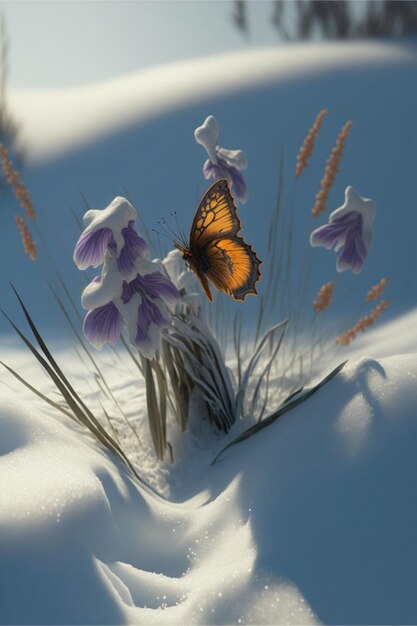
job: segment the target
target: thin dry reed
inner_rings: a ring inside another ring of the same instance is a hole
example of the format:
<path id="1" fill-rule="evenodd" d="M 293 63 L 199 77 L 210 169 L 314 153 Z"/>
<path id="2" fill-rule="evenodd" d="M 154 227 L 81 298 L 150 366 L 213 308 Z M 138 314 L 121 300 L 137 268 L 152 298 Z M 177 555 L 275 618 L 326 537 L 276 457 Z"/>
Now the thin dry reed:
<path id="1" fill-rule="evenodd" d="M 2 168 L 7 182 L 12 188 L 14 193 L 22 208 L 25 212 L 29 219 L 33 220 L 36 216 L 29 194 L 24 184 L 20 181 L 20 177 L 18 172 L 14 170 L 7 150 L 4 145 L 0 143 L 0 156 Z"/>
<path id="2" fill-rule="evenodd" d="M 29 256 L 33 261 L 37 259 L 37 250 L 36 245 L 23 218 L 21 216 L 15 215 L 15 221 L 17 225 L 22 241 L 24 250 Z"/>
<path id="3" fill-rule="evenodd" d="M 372 287 L 371 288 L 368 292 L 366 297 L 367 301 L 373 301 L 380 297 L 383 293 L 388 283 L 388 279 L 382 278 L 379 283 L 378 283 Z"/>
<path id="4" fill-rule="evenodd" d="M 323 109 L 318 114 L 313 125 L 310 129 L 300 149 L 296 159 L 296 168 L 295 172 L 297 177 L 301 175 L 304 170 L 308 165 L 308 161 L 314 149 L 314 144 L 323 121 L 328 112 L 327 109 Z"/>
<path id="5" fill-rule="evenodd" d="M 386 300 L 382 300 L 378 305 L 374 307 L 369 315 L 362 318 L 351 328 L 339 335 L 336 340 L 336 343 L 345 346 L 349 345 L 356 337 L 359 332 L 364 332 L 369 326 L 373 325 L 380 315 L 387 309 L 391 302 Z"/>
<path id="6" fill-rule="evenodd" d="M 329 156 L 326 163 L 325 173 L 321 181 L 321 188 L 316 197 L 315 205 L 311 212 L 314 217 L 318 217 L 325 210 L 329 192 L 334 184 L 336 175 L 338 171 L 338 167 L 343 154 L 344 146 L 352 125 L 352 121 L 347 121 L 343 127 Z"/>
<path id="7" fill-rule="evenodd" d="M 316 313 L 320 313 L 326 310 L 330 305 L 332 301 L 333 295 L 334 286 L 333 282 L 329 281 L 321 286 L 320 290 L 316 293 L 316 300 L 313 301 L 312 305 Z"/>

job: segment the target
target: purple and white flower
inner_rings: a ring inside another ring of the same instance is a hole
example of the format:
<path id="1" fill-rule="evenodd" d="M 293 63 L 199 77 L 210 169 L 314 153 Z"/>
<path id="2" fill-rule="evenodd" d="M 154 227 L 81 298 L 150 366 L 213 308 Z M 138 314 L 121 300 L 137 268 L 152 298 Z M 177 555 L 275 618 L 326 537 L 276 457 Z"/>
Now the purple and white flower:
<path id="1" fill-rule="evenodd" d="M 350 268 L 356 274 L 361 271 L 372 241 L 372 227 L 377 209 L 375 203 L 370 199 L 362 197 L 350 186 L 345 189 L 345 203 L 329 215 L 329 223 L 316 229 L 310 235 L 310 245 L 315 246 L 322 246 L 329 250 L 333 249 L 337 252 L 341 250 L 336 266 L 338 272 L 342 272 Z"/>
<path id="2" fill-rule="evenodd" d="M 147 244 L 136 232 L 133 225 L 136 212 L 127 200 L 117 197 L 104 211 L 89 211 L 85 217 L 87 227 L 79 239 L 74 254 L 74 259 L 80 269 L 103 264 L 101 274 L 93 279 L 83 292 L 81 300 L 83 308 L 87 310 L 83 328 L 85 336 L 99 350 L 106 342 L 114 346 L 123 328 L 127 329 L 130 342 L 134 345 L 148 358 L 152 358 L 159 346 L 161 335 L 170 323 L 172 315 L 171 309 L 179 300 L 179 292 L 177 288 L 158 264 L 148 260 L 149 252 Z"/>
<path id="3" fill-rule="evenodd" d="M 117 259 L 114 255 L 107 255 L 100 275 L 95 277 L 83 291 L 81 299 L 82 307 L 88 311 L 84 321 L 83 328 L 86 337 L 95 348 L 101 349 L 106 342 L 114 346 L 121 333 L 124 321 L 117 303 L 123 287 L 123 277 L 118 270 Z"/>
<path id="4" fill-rule="evenodd" d="M 214 116 L 210 115 L 206 119 L 203 124 L 195 130 L 194 134 L 196 141 L 206 149 L 209 158 L 205 162 L 203 166 L 203 172 L 206 179 L 212 178 L 216 180 L 223 178 L 227 179 L 233 192 L 240 202 L 245 203 L 248 197 L 248 190 L 246 184 L 239 170 L 247 169 L 247 160 L 245 154 L 240 150 L 229 150 L 222 148 L 218 145 L 219 129 L 218 123 Z"/>
<path id="5" fill-rule="evenodd" d="M 161 334 L 168 326 L 171 320 L 171 313 L 170 308 L 177 303 L 179 296 L 178 291 L 171 281 L 159 271 L 150 274 L 142 275 L 138 274 L 130 283 L 124 282 L 121 296 L 122 308 L 122 314 L 126 322 L 130 343 L 138 348 L 146 358 L 151 358 L 159 346 Z"/>
<path id="6" fill-rule="evenodd" d="M 165 275 L 158 271 L 155 264 L 147 262 L 146 267 L 153 271 L 143 274 L 137 273 L 133 280 L 127 282 L 120 272 L 116 256 L 107 255 L 103 267 L 101 276 L 97 277 L 85 288 L 81 299 L 83 308 L 88 311 L 83 326 L 85 336 L 96 348 L 101 349 L 106 342 L 114 346 L 123 328 L 126 327 L 131 344 L 135 346 L 148 358 L 152 357 L 159 346 L 161 334 L 171 321 L 171 307 L 177 303 L 179 296 L 177 288 Z M 140 263 L 140 267 L 144 269 L 146 264 Z"/>
<path id="7" fill-rule="evenodd" d="M 139 236 L 133 226 L 135 220 L 137 216 L 136 211 L 128 201 L 121 197 L 117 197 L 103 210 L 90 210 L 85 214 L 84 219 L 86 226 L 75 247 L 74 254 L 74 261 L 79 269 L 83 270 L 91 266 L 96 267 L 103 264 L 106 252 L 117 257 L 119 271 L 128 277 L 130 273 L 134 270 L 135 262 L 138 257 L 149 258 L 149 250 L 145 240 Z"/>

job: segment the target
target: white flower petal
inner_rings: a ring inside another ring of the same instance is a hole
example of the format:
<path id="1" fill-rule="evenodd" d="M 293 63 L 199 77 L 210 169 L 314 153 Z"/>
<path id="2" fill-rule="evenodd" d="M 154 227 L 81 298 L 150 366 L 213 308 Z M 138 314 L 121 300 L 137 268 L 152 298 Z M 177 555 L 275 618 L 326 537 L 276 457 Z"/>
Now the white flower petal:
<path id="1" fill-rule="evenodd" d="M 85 224 L 88 224 L 86 230 L 93 232 L 106 227 L 112 231 L 119 253 L 124 245 L 124 240 L 122 236 L 122 229 L 128 226 L 128 222 L 136 220 L 137 213 L 133 206 L 124 198 L 119 196 L 114 198 L 112 202 L 103 210 L 91 210 L 86 213 L 84 217 Z"/>
<path id="2" fill-rule="evenodd" d="M 142 296 L 138 293 L 134 293 L 130 299 L 129 302 L 125 303 L 119 298 L 115 299 L 114 302 L 122 316 L 128 332 L 129 342 L 134 346 L 137 332 L 137 327 L 138 309 L 142 301 Z"/>
<path id="3" fill-rule="evenodd" d="M 210 161 L 215 164 L 217 163 L 216 147 L 219 135 L 219 128 L 217 120 L 211 115 L 207 117 L 202 126 L 198 127 L 194 132 L 194 136 L 197 142 L 205 148 L 208 154 Z"/>
<path id="4" fill-rule="evenodd" d="M 180 274 L 178 278 L 177 285 L 178 289 L 183 289 L 187 292 L 191 292 L 194 289 L 196 289 L 196 276 L 192 270 L 185 270 Z"/>
<path id="5" fill-rule="evenodd" d="M 169 252 L 165 258 L 163 259 L 162 263 L 169 277 L 174 284 L 178 286 L 177 282 L 181 273 L 183 270 L 183 265 L 182 256 L 179 250 L 176 249 Z"/>
<path id="6" fill-rule="evenodd" d="M 234 167 L 239 170 L 247 169 L 247 159 L 245 153 L 241 150 L 228 150 L 221 147 L 217 148 L 217 153 L 226 161 L 228 165 Z"/>
<path id="7" fill-rule="evenodd" d="M 102 268 L 101 281 L 92 281 L 84 290 L 81 297 L 81 302 L 82 306 L 85 310 L 89 310 L 102 306 L 119 297 L 122 292 L 122 288 L 124 277 L 119 273 L 116 258 L 106 254 L 105 260 Z"/>
<path id="8" fill-rule="evenodd" d="M 87 227 L 90 223 L 91 223 L 100 215 L 101 211 L 99 210 L 91 209 L 84 214 L 83 219 L 84 222 Z"/>
<path id="9" fill-rule="evenodd" d="M 364 231 L 370 231 L 376 215 L 377 208 L 375 202 L 371 199 L 360 196 L 354 189 L 352 186 L 348 186 L 345 191 L 345 201 L 343 205 L 331 213 L 329 217 L 329 222 L 342 217 L 348 213 L 354 211 L 362 215 Z"/>

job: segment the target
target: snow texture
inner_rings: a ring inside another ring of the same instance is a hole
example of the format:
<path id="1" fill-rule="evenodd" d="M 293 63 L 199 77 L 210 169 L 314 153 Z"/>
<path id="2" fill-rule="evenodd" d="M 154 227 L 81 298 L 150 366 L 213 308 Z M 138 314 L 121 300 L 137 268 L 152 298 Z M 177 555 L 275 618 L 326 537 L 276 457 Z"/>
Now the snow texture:
<path id="1" fill-rule="evenodd" d="M 122 466 L 71 422 L 42 412 L 27 398 L 18 404 L 15 393 L 2 394 L 0 405 L 0 487 L 3 501 L 0 511 L 0 623 L 94 623 L 203 624 L 250 623 L 254 624 L 329 623 L 415 623 L 417 617 L 416 578 L 417 540 L 417 510 L 413 476 L 417 471 L 415 407 L 417 403 L 417 355 L 402 355 L 382 359 L 358 358 L 314 397 L 259 434 L 227 451 L 213 468 L 209 458 L 224 441 L 211 442 L 210 455 L 200 455 L 196 442 L 186 465 L 171 468 L 170 481 L 178 483 L 167 500 L 134 483 Z M 125 392 L 134 381 L 120 383 Z"/>

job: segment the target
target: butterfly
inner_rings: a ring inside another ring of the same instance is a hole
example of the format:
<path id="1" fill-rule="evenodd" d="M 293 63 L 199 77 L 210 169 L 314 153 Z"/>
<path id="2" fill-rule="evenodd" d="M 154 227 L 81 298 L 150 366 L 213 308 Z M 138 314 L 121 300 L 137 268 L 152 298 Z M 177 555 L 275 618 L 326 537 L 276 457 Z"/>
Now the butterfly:
<path id="1" fill-rule="evenodd" d="M 241 225 L 235 204 L 226 179 L 220 179 L 207 190 L 199 204 L 190 229 L 189 242 L 183 241 L 183 245 L 174 242 L 188 265 L 195 273 L 208 299 L 212 302 L 213 298 L 208 280 L 212 282 L 217 291 L 222 291 L 228 294 L 235 300 L 243 301 L 248 294 L 257 294 L 255 285 L 261 276 L 259 267 L 262 262 L 257 256 L 250 245 L 238 234 L 241 229 Z"/>

